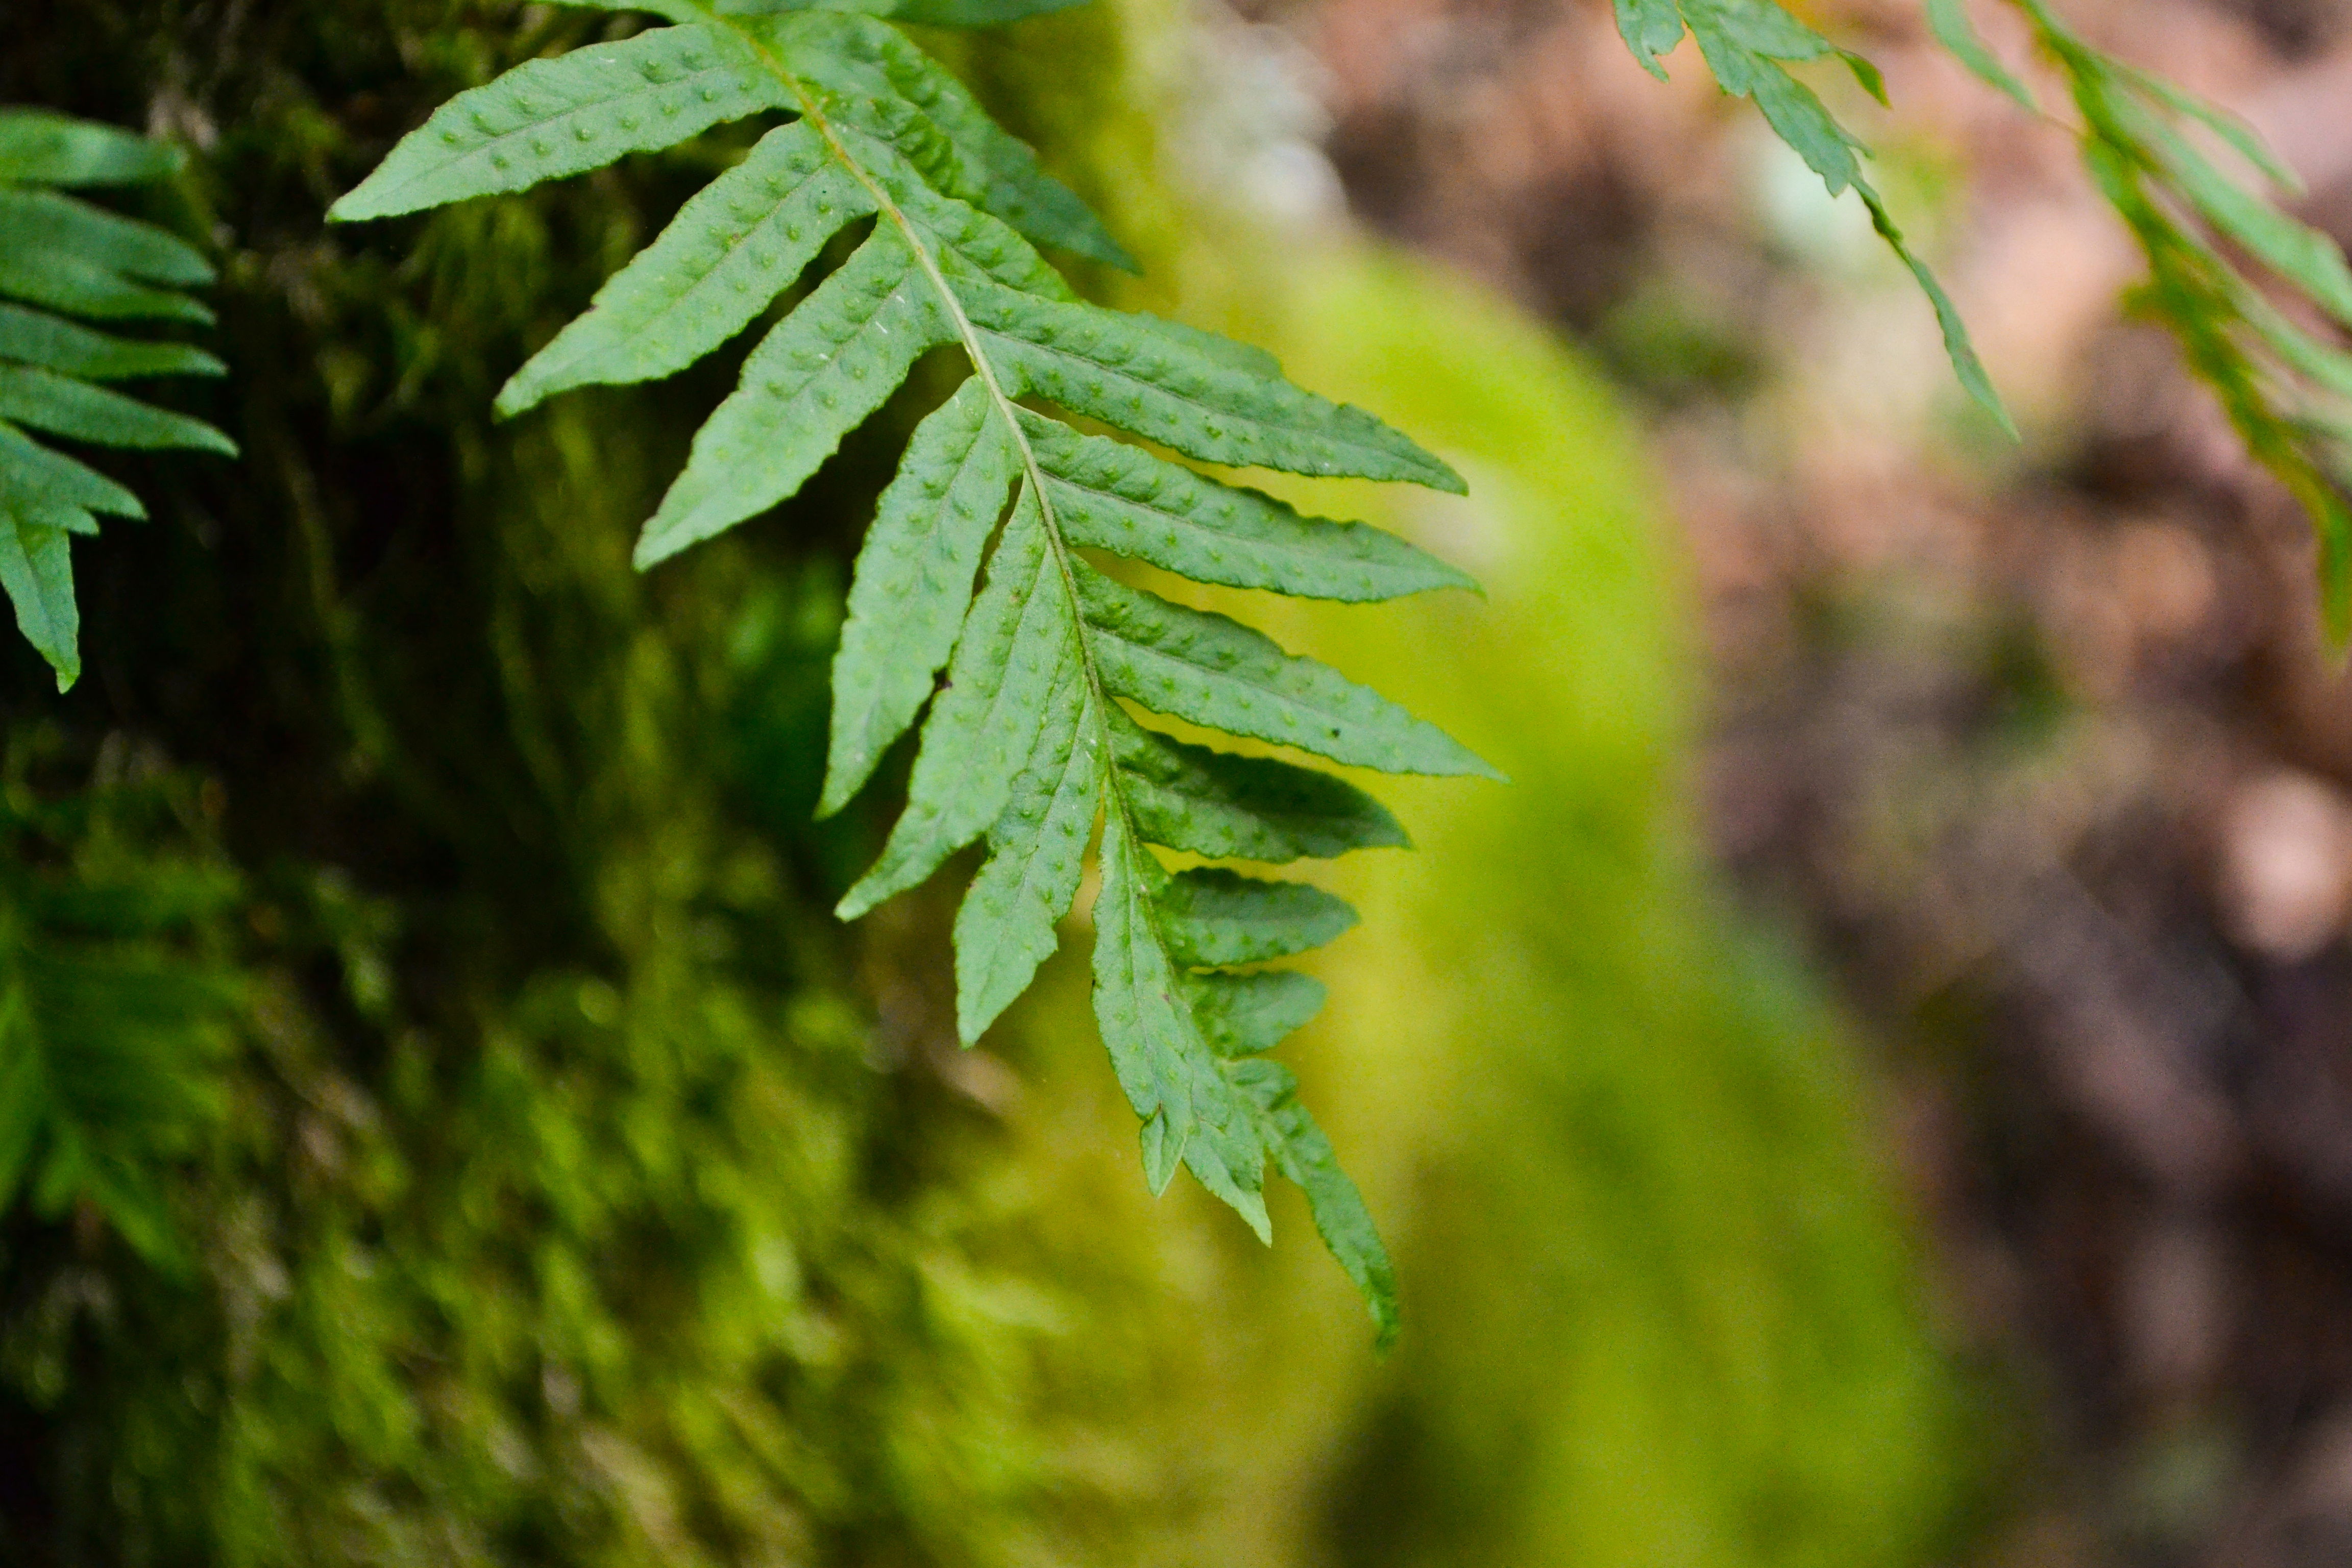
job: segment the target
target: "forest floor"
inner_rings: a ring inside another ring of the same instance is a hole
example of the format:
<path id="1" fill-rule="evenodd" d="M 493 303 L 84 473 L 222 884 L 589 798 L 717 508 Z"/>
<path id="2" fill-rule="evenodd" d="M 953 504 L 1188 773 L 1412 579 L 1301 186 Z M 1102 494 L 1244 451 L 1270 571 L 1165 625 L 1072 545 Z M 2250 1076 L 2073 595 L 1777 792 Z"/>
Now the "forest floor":
<path id="1" fill-rule="evenodd" d="M 1686 45 L 1660 85 L 1627 58 L 1605 5 L 1536 0 L 1330 0 L 1252 16 L 1263 44 L 1292 53 L 1323 107 L 1318 137 L 1360 217 L 1514 295 L 1581 340 L 1651 411 L 1659 465 L 1691 545 L 1711 674 L 1703 799 L 1719 859 L 1760 918 L 1794 924 L 1877 1042 L 1897 1155 L 1937 1245 L 1947 1321 L 2032 1434 L 1987 1562 L 2017 1567 L 2314 1568 L 2352 1561 L 2352 691 L 2316 634 L 2307 526 L 2242 451 L 2164 340 L 2119 308 L 2137 258 L 2082 174 L 2062 114 L 2031 121 L 1942 57 L 1909 0 L 1842 0 L 1814 20 L 1885 68 L 1894 113 L 1816 81 L 1877 152 L 1876 174 L 1950 284 L 2025 435 L 2013 446 L 1961 404 L 1919 297 L 1876 244 L 1856 203 L 1832 204 L 1746 107 L 1721 99 Z M 2303 216 L 2352 240 L 2352 15 L 2343 0 L 2075 0 L 2063 9 L 2099 42 L 2245 114 L 2308 180 Z M 1989 11 L 1979 23 L 2013 64 L 2021 40 Z"/>

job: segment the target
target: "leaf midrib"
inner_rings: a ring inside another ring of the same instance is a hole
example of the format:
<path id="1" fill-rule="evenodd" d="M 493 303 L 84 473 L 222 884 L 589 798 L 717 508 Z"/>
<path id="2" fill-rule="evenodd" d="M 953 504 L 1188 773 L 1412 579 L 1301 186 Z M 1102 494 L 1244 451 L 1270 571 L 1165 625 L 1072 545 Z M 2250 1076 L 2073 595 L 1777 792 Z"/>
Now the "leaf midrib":
<path id="1" fill-rule="evenodd" d="M 980 333 L 916 226 L 883 184 L 856 160 L 818 105 L 816 95 L 758 35 L 710 9 L 704 0 L 684 0 L 708 25 L 731 32 L 787 87 L 800 105 L 803 117 L 817 131 L 842 163 L 873 196 L 879 214 L 896 226 L 924 269 L 966 353 L 1017 450 L 1026 480 L 1034 495 L 1064 595 L 1087 688 L 1089 715 L 1096 729 L 1106 811 L 1116 811 L 1135 855 L 1149 854 L 1126 798 L 1115 756 L 1108 711 L 1111 703 L 1097 667 L 1080 602 L 1073 559 L 1045 487 L 1044 469 L 1021 424 L 1019 410 L 997 377 Z M 1141 903 L 1141 925 L 1172 976 L 1181 972 L 1171 958 L 1150 900 L 1140 898 L 1142 879 L 1130 868 L 1129 896 Z"/>

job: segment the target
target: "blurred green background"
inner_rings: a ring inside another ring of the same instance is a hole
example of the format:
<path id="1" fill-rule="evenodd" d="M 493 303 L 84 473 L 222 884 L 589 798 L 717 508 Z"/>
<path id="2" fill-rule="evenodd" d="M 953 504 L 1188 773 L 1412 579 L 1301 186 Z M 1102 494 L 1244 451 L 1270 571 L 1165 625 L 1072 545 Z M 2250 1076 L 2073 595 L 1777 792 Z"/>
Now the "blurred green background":
<path id="1" fill-rule="evenodd" d="M 81 548 L 90 678 L 62 700 L 26 648 L 0 653 L 7 734 L 0 975 L 28 1176 L 0 1232 L 0 1558 L 29 1563 L 1643 1564 L 1643 1568 L 1922 1568 L 1959 1559 L 1986 1514 L 2003 1434 L 1941 1342 L 1855 1040 L 1790 946 L 1718 890 L 1693 799 L 1702 682 L 1693 584 L 1642 433 L 1595 366 L 1499 298 L 1328 219 L 1287 219 L 1202 190 L 1194 21 L 1150 0 L 1097 5 L 943 50 L 1146 260 L 1145 279 L 1089 288 L 1261 342 L 1306 386 L 1373 408 L 1469 476 L 1468 500 L 1298 483 L 1298 497 L 1410 533 L 1487 587 L 1375 611 L 1252 606 L 1260 623 L 1444 724 L 1510 773 L 1510 785 L 1381 782 L 1420 847 L 1331 868 L 1365 922 L 1319 961 L 1332 1004 L 1287 1052 L 1396 1251 L 1409 1319 L 1387 1363 L 1297 1204 L 1277 1204 L 1271 1251 L 1186 1184 L 1152 1201 L 1070 956 L 977 1053 L 953 1047 L 944 944 L 954 889 L 933 886 L 845 931 L 824 911 L 876 847 L 895 783 L 835 823 L 811 824 L 846 560 L 926 391 L 920 379 L 782 512 L 641 580 L 627 547 L 730 365 L 490 426 L 490 390 L 747 137 L 741 130 L 545 192 L 352 235 L 321 228 L 323 206 L 447 91 L 614 24 L 572 11 L 465 0 L 17 0 L 0 96 L 152 128 L 199 151 L 191 175 L 149 211 L 219 247 L 225 386 L 185 395 L 244 445 L 243 463 L 130 464 L 158 517 Z"/>

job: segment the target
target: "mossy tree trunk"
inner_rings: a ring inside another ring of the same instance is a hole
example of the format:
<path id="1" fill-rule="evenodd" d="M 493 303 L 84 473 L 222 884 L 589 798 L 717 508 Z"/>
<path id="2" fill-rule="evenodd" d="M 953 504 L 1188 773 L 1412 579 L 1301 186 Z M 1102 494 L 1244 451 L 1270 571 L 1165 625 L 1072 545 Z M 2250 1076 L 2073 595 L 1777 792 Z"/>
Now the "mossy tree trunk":
<path id="1" fill-rule="evenodd" d="M 824 730 L 824 679 L 848 553 L 907 418 L 883 417 L 782 516 L 644 579 L 628 566 L 632 537 L 732 369 L 714 366 L 655 388 L 576 396 L 509 427 L 488 421 L 495 386 L 709 174 L 692 149 L 536 194 L 354 234 L 323 227 L 324 206 L 436 100 L 527 55 L 630 24 L 594 12 L 423 0 L 16 0 L 0 58 L 0 98 L 149 129 L 199 150 L 191 175 L 144 210 L 217 251 L 224 384 L 169 391 L 236 436 L 244 458 L 127 464 L 156 516 L 79 548 L 89 676 L 65 699 L 14 640 L 0 658 L 14 785 L 27 801 L 79 800 L 132 855 L 232 868 L 237 892 L 176 939 L 238 974 L 243 999 L 220 1111 L 164 1171 L 183 1266 L 146 1261 L 87 1203 L 47 1218 L 20 1207 L 0 1236 L 0 1556 L 26 1563 L 1034 1563 L 1118 1553 L 1123 1508 L 1071 1470 L 1066 1367 L 992 1300 L 1024 1234 L 999 1200 L 964 1194 L 994 1144 L 990 1117 L 933 1069 L 904 1000 L 926 983 L 835 928 L 825 910 L 875 834 L 868 816 L 810 826 Z"/>

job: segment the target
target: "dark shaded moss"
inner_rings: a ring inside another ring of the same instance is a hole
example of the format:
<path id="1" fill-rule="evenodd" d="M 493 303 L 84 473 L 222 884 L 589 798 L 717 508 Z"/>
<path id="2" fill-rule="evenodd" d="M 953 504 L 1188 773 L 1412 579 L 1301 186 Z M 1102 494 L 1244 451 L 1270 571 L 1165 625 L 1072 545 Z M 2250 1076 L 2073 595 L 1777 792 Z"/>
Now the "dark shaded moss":
<path id="1" fill-rule="evenodd" d="M 194 1266 L 175 1271 L 142 1257 L 92 1195 L 47 1216 L 20 1205 L 0 1235 L 0 1556 L 26 1563 L 840 1562 L 1012 1564 L 1116 1552 L 1124 1510 L 1072 1468 L 1074 1360 L 995 1297 L 1035 1286 L 1024 1229 L 969 1178 L 999 1135 L 876 997 L 919 983 L 825 913 L 876 839 L 873 807 L 812 826 L 830 647 L 850 550 L 927 384 L 919 381 L 783 513 L 646 578 L 629 569 L 632 535 L 733 373 L 730 354 L 656 387 L 576 395 L 507 426 L 488 419 L 498 381 L 573 311 L 751 131 L 520 197 L 350 231 L 324 227 L 322 210 L 435 102 L 524 56 L 634 25 L 588 11 L 421 0 L 17 1 L 0 97 L 154 130 L 199 149 L 191 175 L 144 208 L 217 248 L 224 384 L 163 391 L 235 434 L 246 459 L 122 463 L 156 515 L 78 549 L 89 674 L 66 699 L 15 638 L 0 653 L 0 716 L 46 725 L 27 799 L 84 800 L 124 764 L 204 805 L 142 852 L 232 868 L 238 893 L 172 937 L 242 975 L 239 1043 L 207 1080 L 224 1103 L 150 1172 Z"/>

